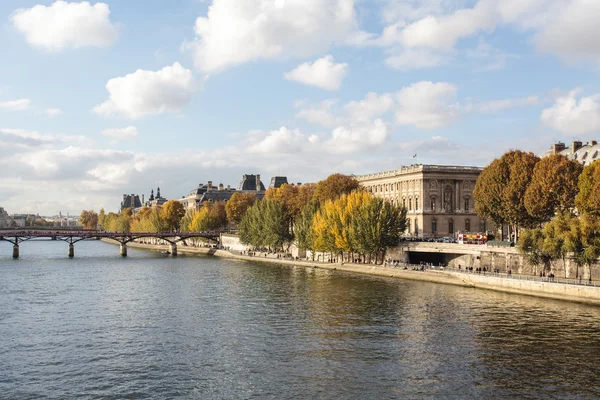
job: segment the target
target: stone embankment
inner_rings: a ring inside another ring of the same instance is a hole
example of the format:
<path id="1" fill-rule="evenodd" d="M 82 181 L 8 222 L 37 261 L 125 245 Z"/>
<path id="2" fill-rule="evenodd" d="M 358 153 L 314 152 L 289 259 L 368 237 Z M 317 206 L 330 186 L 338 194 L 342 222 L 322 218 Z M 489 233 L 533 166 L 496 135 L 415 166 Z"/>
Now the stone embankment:
<path id="1" fill-rule="evenodd" d="M 515 279 L 509 279 L 500 275 L 490 275 L 468 274 L 444 270 L 433 270 L 417 271 L 393 267 L 366 264 L 334 263 L 327 263 L 303 260 L 284 259 L 262 254 L 255 256 L 244 255 L 236 251 L 230 251 L 207 247 L 194 247 L 178 246 L 178 254 L 203 255 L 211 255 L 226 258 L 260 262 L 267 262 L 281 265 L 300 266 L 365 274 L 454 285 L 475 288 L 561 300 L 600 305 L 600 287 L 576 285 Z M 131 242 L 127 246 L 155 251 L 169 251 L 169 246 Z M 119 243 L 109 240 L 105 241 L 115 244 Z"/>

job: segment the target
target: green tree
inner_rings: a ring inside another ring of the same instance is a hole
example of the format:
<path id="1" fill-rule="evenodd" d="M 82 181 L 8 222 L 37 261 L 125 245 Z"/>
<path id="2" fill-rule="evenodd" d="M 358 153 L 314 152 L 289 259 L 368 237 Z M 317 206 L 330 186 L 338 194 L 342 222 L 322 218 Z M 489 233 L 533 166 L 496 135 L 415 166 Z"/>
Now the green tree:
<path id="1" fill-rule="evenodd" d="M 318 209 L 318 205 L 316 201 L 311 201 L 304 206 L 301 211 L 294 228 L 294 233 L 298 248 L 305 250 L 309 250 L 314 251 L 314 241 L 312 227 L 314 217 Z"/>
<path id="2" fill-rule="evenodd" d="M 554 260 L 562 260 L 565 273 L 565 278 L 567 278 L 567 274 L 566 261 L 567 257 L 570 252 L 570 232 L 572 220 L 577 218 L 572 214 L 569 212 L 559 214 L 543 227 L 543 237 L 544 235 L 543 246 L 544 252 L 548 254 Z"/>
<path id="3" fill-rule="evenodd" d="M 226 204 L 225 208 L 228 221 L 238 224 L 240 223 L 242 218 L 245 214 L 249 207 L 255 204 L 256 200 L 256 195 L 252 193 L 247 193 L 235 192 L 231 197 Z"/>
<path id="4" fill-rule="evenodd" d="M 329 200 L 335 200 L 343 194 L 347 194 L 359 188 L 359 182 L 353 177 L 337 173 L 332 175 L 316 184 L 314 195 L 319 203 L 322 204 Z"/>
<path id="5" fill-rule="evenodd" d="M 600 216 L 600 162 L 596 161 L 591 164 L 583 168 L 578 184 L 579 192 L 575 200 L 575 204 L 579 213 L 586 213 Z"/>
<path id="6" fill-rule="evenodd" d="M 575 203 L 575 199 L 579 191 L 578 186 L 578 180 L 583 168 L 579 162 L 568 160 L 564 155 L 556 154 L 541 159 L 535 166 L 531 181 L 525 193 L 524 205 L 530 215 L 539 221 L 549 221 L 558 213 L 564 213 L 573 210 Z"/>
<path id="7" fill-rule="evenodd" d="M 532 229 L 527 229 L 522 232 L 518 245 L 518 249 L 526 258 L 530 265 L 535 267 L 542 265 L 544 270 L 548 269 L 550 263 L 552 259 L 552 255 L 544 249 L 544 239 L 545 241 L 544 231 L 540 228 L 534 228 Z"/>
<path id="8" fill-rule="evenodd" d="M 266 199 L 257 203 L 248 209 L 241 221 L 239 226 L 240 236 L 240 241 L 245 244 L 249 244 L 256 247 L 267 247 L 273 249 L 282 250 L 285 244 L 290 243 L 293 237 L 290 230 L 290 222 L 289 217 L 282 202 L 271 199 Z"/>

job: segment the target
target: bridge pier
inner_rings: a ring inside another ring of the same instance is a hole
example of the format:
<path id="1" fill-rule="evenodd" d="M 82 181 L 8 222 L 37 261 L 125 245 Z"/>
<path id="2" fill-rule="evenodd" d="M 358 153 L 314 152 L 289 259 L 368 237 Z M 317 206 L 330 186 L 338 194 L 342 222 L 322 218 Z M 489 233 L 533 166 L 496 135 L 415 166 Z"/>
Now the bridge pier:
<path id="1" fill-rule="evenodd" d="M 170 245 L 170 254 L 173 256 L 177 256 L 177 244 L 173 243 L 171 244 Z"/>
<path id="2" fill-rule="evenodd" d="M 13 246 L 13 258 L 15 259 L 19 258 L 19 246 L 18 244 Z"/>
<path id="3" fill-rule="evenodd" d="M 120 254 L 122 257 L 126 257 L 127 255 L 127 245 L 124 243 L 123 242 L 120 246 Z"/>
<path id="4" fill-rule="evenodd" d="M 68 256 L 69 258 L 73 258 L 74 256 L 74 246 L 73 244 L 69 244 L 68 252 Z"/>

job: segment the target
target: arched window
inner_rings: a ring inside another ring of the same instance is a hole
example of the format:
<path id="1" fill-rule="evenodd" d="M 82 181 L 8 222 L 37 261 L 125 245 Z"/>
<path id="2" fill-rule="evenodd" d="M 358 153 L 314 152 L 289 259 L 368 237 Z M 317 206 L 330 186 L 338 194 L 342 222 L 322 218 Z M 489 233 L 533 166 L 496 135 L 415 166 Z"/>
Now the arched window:
<path id="1" fill-rule="evenodd" d="M 415 210 L 419 210 L 419 198 L 417 195 L 415 198 Z"/>
<path id="2" fill-rule="evenodd" d="M 409 208 L 407 209 L 412 210 L 412 205 L 413 201 L 412 203 L 412 198 L 409 197 Z"/>
<path id="3" fill-rule="evenodd" d="M 437 231 L 437 222 L 436 218 L 433 218 L 432 221 L 432 233 L 434 233 L 434 235 Z"/>
<path id="4" fill-rule="evenodd" d="M 469 211 L 469 197 L 465 197 L 464 202 L 464 211 L 467 212 Z"/>
<path id="5" fill-rule="evenodd" d="M 406 208 L 406 198 L 403 198 L 402 203 L 403 208 Z"/>
<path id="6" fill-rule="evenodd" d="M 470 219 L 466 219 L 465 222 L 465 230 L 466 232 L 470 232 L 471 228 Z"/>
<path id="7" fill-rule="evenodd" d="M 431 209 L 432 211 L 436 211 L 436 200 L 435 196 L 433 196 L 430 198 L 431 202 Z"/>

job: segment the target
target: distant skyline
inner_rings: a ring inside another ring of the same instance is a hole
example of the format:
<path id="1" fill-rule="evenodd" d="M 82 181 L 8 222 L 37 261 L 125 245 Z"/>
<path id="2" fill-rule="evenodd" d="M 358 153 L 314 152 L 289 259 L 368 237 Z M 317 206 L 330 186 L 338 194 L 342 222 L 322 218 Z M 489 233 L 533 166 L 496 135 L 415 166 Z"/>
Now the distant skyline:
<path id="1" fill-rule="evenodd" d="M 243 174 L 260 174 L 266 186 L 274 175 L 286 175 L 290 182 L 315 182 L 334 172 L 361 174 L 389 170 L 416 163 L 484 166 L 511 147 L 541 153 L 556 141 L 600 139 L 600 24 L 600 0 L 237 0 L 145 0 L 85 2 L 4 0 L 0 4 L 0 205 L 10 213 L 77 214 L 83 209 L 117 211 L 123 193 L 146 194 L 160 185 L 163 196 L 172 200 L 186 195 L 194 186 L 209 181 L 237 186 Z"/>

